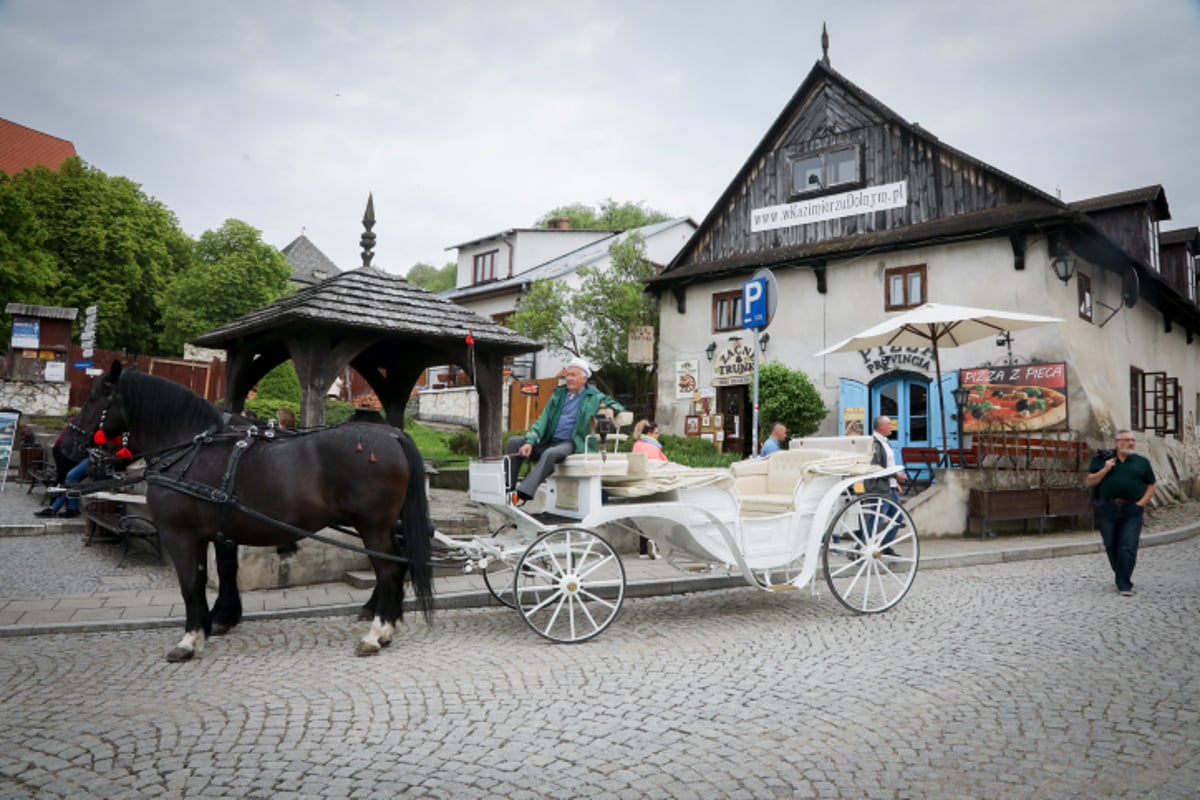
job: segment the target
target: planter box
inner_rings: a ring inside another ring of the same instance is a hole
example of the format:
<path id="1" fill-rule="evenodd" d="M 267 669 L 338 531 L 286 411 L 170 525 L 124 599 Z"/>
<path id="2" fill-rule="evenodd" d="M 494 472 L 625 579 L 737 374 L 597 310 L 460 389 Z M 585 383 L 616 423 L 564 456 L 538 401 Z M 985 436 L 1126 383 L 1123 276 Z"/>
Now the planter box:
<path id="1" fill-rule="evenodd" d="M 1047 516 L 1060 516 L 1089 515 L 1092 511 L 1088 493 L 1086 489 L 1045 489 Z"/>
<path id="2" fill-rule="evenodd" d="M 1038 488 L 1028 489 L 994 490 L 970 489 L 968 500 L 968 514 L 974 518 L 997 519 L 1016 519 L 1038 517 L 1045 514 L 1046 505 L 1044 490 Z"/>

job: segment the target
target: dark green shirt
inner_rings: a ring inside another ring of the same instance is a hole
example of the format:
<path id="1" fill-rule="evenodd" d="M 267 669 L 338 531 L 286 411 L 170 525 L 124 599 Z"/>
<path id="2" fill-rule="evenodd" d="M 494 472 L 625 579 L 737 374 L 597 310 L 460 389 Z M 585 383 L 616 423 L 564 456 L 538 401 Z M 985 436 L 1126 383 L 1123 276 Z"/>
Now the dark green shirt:
<path id="1" fill-rule="evenodd" d="M 1118 499 L 1132 501 L 1140 500 L 1148 486 L 1157 482 L 1149 460 L 1133 452 L 1123 461 L 1116 457 L 1114 468 L 1098 483 L 1098 492 L 1101 499 L 1107 501 Z M 1092 473 L 1098 472 L 1104 468 L 1105 461 L 1094 457 L 1088 469 Z"/>

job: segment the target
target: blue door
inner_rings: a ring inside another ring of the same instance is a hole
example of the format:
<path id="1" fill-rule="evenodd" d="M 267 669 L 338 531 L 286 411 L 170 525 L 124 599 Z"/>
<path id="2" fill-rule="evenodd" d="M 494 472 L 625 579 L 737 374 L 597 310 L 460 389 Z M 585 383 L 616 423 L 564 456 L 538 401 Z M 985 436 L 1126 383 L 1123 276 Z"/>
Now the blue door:
<path id="1" fill-rule="evenodd" d="M 890 438 L 897 462 L 901 464 L 901 448 L 931 446 L 930 411 L 930 381 L 919 376 L 901 375 L 879 381 L 871 387 L 871 416 L 886 415 L 893 419 L 893 430 Z"/>
<path id="2" fill-rule="evenodd" d="M 893 419 L 892 446 L 899 464 L 901 447 L 936 447 L 941 449 L 943 445 L 941 403 L 934 381 L 920 375 L 899 375 L 883 379 L 871 386 L 871 417 L 882 413 Z M 942 377 L 942 392 L 945 396 L 947 410 L 945 423 L 947 431 L 945 446 L 952 449 L 958 446 L 957 422 L 952 418 L 953 410 L 952 390 L 958 386 L 958 373 L 953 371 Z"/>

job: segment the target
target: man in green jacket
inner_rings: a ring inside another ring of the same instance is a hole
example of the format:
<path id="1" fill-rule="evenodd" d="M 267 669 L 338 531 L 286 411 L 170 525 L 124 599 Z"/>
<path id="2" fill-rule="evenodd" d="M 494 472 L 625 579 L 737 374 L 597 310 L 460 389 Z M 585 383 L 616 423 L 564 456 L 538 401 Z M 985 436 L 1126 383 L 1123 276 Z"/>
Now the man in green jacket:
<path id="1" fill-rule="evenodd" d="M 506 453 L 509 459 L 508 483 L 511 489 L 525 460 L 535 455 L 538 459 L 537 463 L 514 489 L 521 500 L 530 500 L 540 485 L 553 471 L 556 465 L 572 453 L 585 451 L 591 420 L 604 405 L 609 416 L 624 409 L 622 405 L 588 383 L 592 371 L 584 359 L 574 358 L 568 364 L 565 371 L 565 384 L 556 387 L 542 413 L 523 438 L 515 435 L 507 442 Z"/>

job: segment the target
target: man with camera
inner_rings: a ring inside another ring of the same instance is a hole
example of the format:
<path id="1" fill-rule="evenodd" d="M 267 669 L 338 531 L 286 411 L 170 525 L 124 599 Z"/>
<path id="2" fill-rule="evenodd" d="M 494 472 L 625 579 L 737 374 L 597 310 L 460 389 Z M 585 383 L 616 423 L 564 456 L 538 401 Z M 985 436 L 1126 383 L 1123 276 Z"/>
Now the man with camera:
<path id="1" fill-rule="evenodd" d="M 590 384 L 591 369 L 587 362 L 577 357 L 570 361 L 565 370 L 565 384 L 555 388 L 543 412 L 524 436 L 514 436 L 507 442 L 506 451 L 508 458 L 508 484 L 522 502 L 531 499 L 540 485 L 552 472 L 556 465 L 572 453 L 585 451 L 591 420 L 604 405 L 604 415 L 610 419 L 614 412 L 624 410 L 622 405 Z M 536 456 L 537 463 L 520 483 L 513 486 L 525 459 Z"/>
<path id="2" fill-rule="evenodd" d="M 1110 565 L 1114 572 L 1117 591 L 1123 596 L 1132 596 L 1134 592 L 1131 576 L 1135 566 L 1145 508 L 1155 491 L 1155 476 L 1149 461 L 1135 452 L 1136 438 L 1131 431 L 1122 429 L 1116 434 L 1116 450 L 1097 450 L 1089 468 L 1087 487 L 1095 487 L 1099 502 L 1096 508 L 1096 517 Z"/>

